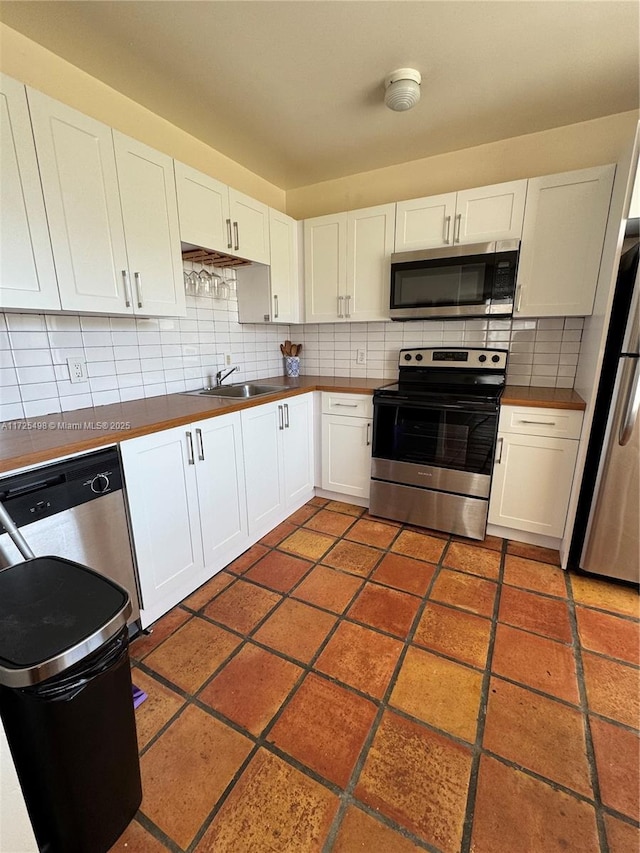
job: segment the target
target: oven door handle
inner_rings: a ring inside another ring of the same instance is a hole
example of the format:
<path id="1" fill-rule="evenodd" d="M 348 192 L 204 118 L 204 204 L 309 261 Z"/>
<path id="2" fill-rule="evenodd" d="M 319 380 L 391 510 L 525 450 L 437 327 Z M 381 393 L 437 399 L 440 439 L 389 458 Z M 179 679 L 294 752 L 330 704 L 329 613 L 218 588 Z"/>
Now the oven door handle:
<path id="1" fill-rule="evenodd" d="M 459 411 L 465 411 L 481 413 L 491 413 L 499 411 L 499 404 L 488 404 L 479 406 L 469 405 L 462 403 L 453 403 L 429 402 L 412 400 L 408 397 L 395 397 L 392 399 L 373 399 L 374 408 L 377 406 L 385 406 L 398 407 L 408 403 L 411 408 L 420 409 L 444 411 L 448 410 Z"/>

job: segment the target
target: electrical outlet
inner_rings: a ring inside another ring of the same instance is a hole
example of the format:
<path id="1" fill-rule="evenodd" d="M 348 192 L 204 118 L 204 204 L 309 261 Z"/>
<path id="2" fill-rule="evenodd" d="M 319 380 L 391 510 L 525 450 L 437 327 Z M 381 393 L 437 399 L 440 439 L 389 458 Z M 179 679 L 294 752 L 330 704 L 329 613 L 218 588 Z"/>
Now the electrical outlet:
<path id="1" fill-rule="evenodd" d="M 356 364 L 361 365 L 366 364 L 366 351 L 363 349 L 356 349 Z"/>
<path id="2" fill-rule="evenodd" d="M 224 366 L 227 367 L 232 365 L 232 354 L 228 352 L 224 354 Z"/>
<path id="3" fill-rule="evenodd" d="M 87 382 L 87 377 L 86 364 L 84 360 L 79 358 L 69 357 L 67 361 L 71 383 Z"/>

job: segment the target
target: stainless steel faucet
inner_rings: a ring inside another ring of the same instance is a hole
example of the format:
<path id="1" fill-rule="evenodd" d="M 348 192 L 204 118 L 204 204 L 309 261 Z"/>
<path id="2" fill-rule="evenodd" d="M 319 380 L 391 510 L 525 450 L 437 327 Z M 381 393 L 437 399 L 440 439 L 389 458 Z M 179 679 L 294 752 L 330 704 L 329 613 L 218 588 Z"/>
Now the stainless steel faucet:
<path id="1" fill-rule="evenodd" d="M 225 379 L 233 372 L 239 369 L 238 366 L 234 366 L 224 373 L 223 374 L 223 370 L 217 371 L 215 378 L 215 387 L 220 387 Z"/>

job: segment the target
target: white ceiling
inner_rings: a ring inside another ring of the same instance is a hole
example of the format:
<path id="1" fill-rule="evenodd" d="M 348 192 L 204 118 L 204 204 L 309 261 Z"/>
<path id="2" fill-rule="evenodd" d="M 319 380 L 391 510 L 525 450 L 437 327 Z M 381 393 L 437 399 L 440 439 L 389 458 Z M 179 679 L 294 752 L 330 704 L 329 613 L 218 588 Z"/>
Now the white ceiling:
<path id="1" fill-rule="evenodd" d="M 638 108 L 639 88 L 639 4 L 634 0 L 379 0 L 199 0 L 105 0 L 4 2 L 0 6 L 0 20 L 284 189 Z M 383 105 L 384 78 L 391 70 L 406 66 L 418 68 L 423 77 L 421 102 L 410 112 L 394 113 Z"/>

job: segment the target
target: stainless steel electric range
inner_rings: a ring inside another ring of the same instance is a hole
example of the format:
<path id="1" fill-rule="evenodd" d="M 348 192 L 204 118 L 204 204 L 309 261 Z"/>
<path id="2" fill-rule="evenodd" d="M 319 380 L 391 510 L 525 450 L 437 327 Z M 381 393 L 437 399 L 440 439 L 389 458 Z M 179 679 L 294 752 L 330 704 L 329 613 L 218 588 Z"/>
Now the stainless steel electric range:
<path id="1" fill-rule="evenodd" d="M 506 382 L 507 350 L 481 348 L 414 348 L 400 350 L 398 382 L 375 391 L 370 514 L 476 539 L 485 537 L 491 477 L 495 454 L 500 398 Z"/>

